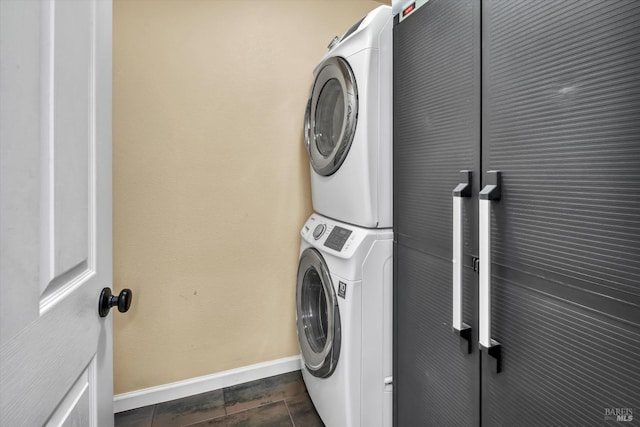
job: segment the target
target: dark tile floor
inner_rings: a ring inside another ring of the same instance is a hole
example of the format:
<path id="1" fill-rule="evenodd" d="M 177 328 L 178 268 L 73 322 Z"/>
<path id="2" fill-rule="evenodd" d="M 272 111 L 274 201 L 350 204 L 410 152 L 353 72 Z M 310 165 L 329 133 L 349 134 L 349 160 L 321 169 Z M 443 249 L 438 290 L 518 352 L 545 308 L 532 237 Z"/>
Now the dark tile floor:
<path id="1" fill-rule="evenodd" d="M 251 427 L 255 426 L 284 427 L 324 427 L 307 393 L 300 371 L 292 372 L 176 400 L 119 413 L 115 415 L 115 427 L 179 427 L 184 426 Z"/>

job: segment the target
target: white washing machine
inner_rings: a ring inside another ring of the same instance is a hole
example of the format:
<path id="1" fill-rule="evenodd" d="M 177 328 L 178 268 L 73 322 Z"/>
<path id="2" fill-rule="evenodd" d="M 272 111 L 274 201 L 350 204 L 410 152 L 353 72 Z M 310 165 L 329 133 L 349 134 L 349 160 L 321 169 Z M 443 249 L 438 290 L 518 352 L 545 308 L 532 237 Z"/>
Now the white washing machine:
<path id="1" fill-rule="evenodd" d="M 393 19 L 390 6 L 380 6 L 349 29 L 341 39 L 333 44 L 313 73 L 315 79 L 305 116 L 305 140 L 311 163 L 311 177 L 312 199 L 314 211 L 338 221 L 370 228 L 383 228 L 392 227 L 392 29 Z"/>
<path id="2" fill-rule="evenodd" d="M 302 374 L 309 394 L 320 416 L 327 427 L 390 427 L 392 423 L 392 274 L 393 233 L 388 229 L 367 229 L 338 222 L 314 213 L 307 221 L 301 231 L 302 238 L 296 289 L 297 334 L 303 362 Z"/>

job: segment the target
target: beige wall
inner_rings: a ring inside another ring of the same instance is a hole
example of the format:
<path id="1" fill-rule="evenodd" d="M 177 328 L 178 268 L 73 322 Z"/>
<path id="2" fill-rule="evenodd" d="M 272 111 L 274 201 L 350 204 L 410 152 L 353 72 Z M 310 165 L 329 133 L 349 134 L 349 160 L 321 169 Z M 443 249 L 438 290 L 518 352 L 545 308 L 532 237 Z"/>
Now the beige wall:
<path id="1" fill-rule="evenodd" d="M 325 52 L 327 43 L 378 4 L 372 1 L 290 0 L 173 0 L 116 0 L 114 4 L 113 166 L 114 246 L 114 288 L 131 287 L 135 300 L 129 313 L 115 315 L 115 394 L 126 392 L 298 354 L 294 320 L 295 277 L 299 242 L 299 229 L 311 211 L 308 165 L 302 142 L 302 120 L 314 66 Z"/>

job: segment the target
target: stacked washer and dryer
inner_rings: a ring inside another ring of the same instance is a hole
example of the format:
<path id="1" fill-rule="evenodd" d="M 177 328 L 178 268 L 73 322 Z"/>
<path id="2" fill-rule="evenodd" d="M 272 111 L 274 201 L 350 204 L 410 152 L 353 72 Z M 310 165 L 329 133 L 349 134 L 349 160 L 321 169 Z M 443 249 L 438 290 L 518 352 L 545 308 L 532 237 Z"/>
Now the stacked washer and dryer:
<path id="1" fill-rule="evenodd" d="M 371 12 L 330 45 L 329 50 L 314 71 L 315 80 L 305 116 L 305 139 L 311 165 L 311 184 L 314 213 L 303 226 L 296 289 L 297 334 L 303 362 L 302 374 L 310 396 L 326 427 L 386 427 L 392 425 L 392 280 L 393 276 L 392 185 L 392 34 L 393 19 L 391 7 L 381 6 Z"/>

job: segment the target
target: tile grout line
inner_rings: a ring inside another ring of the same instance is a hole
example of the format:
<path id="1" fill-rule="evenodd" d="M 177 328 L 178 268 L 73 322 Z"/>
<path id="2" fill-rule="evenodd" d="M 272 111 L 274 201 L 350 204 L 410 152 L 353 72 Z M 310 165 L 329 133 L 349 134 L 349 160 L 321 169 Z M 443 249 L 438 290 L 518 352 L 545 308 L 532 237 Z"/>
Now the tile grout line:
<path id="1" fill-rule="evenodd" d="M 155 419 L 157 408 L 158 405 L 154 403 L 152 412 L 149 426 L 152 427 L 153 427 Z"/>
<path id="2" fill-rule="evenodd" d="M 230 387 L 222 387 L 221 389 L 223 406 L 224 410 L 225 416 L 228 416 L 229 414 L 227 408 L 227 394 L 225 391 Z"/>
<path id="3" fill-rule="evenodd" d="M 287 410 L 289 417 L 291 421 L 293 427 L 296 427 L 295 420 L 294 422 L 293 417 L 292 415 L 289 407 L 285 398 L 283 401 Z"/>
<path id="4" fill-rule="evenodd" d="M 238 414 L 251 410 L 260 408 L 275 404 L 282 402 L 284 402 L 286 407 L 286 403 L 284 398 L 280 400 L 274 401 L 262 404 L 252 407 L 233 412 L 231 414 L 227 414 L 227 416 Z M 288 406 L 287 409 L 288 411 Z"/>

